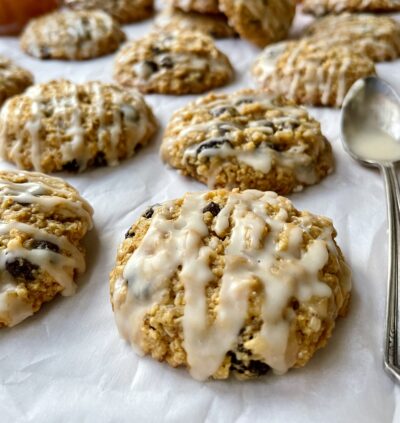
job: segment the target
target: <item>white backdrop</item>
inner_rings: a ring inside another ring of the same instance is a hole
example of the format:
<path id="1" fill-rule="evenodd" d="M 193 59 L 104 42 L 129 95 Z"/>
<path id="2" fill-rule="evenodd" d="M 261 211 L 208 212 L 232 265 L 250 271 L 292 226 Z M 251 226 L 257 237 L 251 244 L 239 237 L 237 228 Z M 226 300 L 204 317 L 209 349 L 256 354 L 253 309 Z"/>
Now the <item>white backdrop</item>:
<path id="1" fill-rule="evenodd" d="M 95 208 L 95 228 L 86 239 L 88 271 L 80 280 L 78 292 L 74 297 L 58 299 L 43 307 L 38 314 L 14 328 L 0 331 L 0 423 L 39 422 L 72 423 L 97 422 L 302 422 L 379 423 L 400 422 L 400 391 L 383 371 L 382 366 L 387 263 L 386 213 L 383 186 L 379 173 L 363 168 L 346 156 L 339 141 L 339 112 L 328 109 L 310 109 L 311 113 L 321 121 L 323 130 L 333 145 L 336 158 L 336 171 L 320 184 L 290 197 L 297 207 L 331 217 L 338 231 L 338 241 L 353 271 L 354 290 L 349 317 L 340 321 L 327 348 L 318 352 L 306 368 L 292 371 L 282 377 L 270 375 L 255 381 L 239 382 L 235 380 L 201 383 L 191 379 L 187 371 L 174 369 L 147 358 L 139 358 L 119 336 L 114 321 L 109 300 L 108 275 L 113 266 L 117 247 L 127 229 L 147 205 L 180 196 L 187 191 L 206 190 L 205 186 L 181 176 L 161 163 L 158 153 L 162 132 L 172 112 L 195 97 L 173 97 L 152 95 L 147 98 L 160 122 L 161 128 L 158 137 L 132 159 L 115 168 L 98 169 L 79 175 L 63 174 Z M 2 37 L 0 41 L 0 52 L 34 72 L 37 83 L 64 76 L 78 83 L 93 79 L 112 81 L 113 56 L 81 63 L 43 62 L 28 57 L 19 50 L 17 39 Z M 259 50 L 242 40 L 221 40 L 217 44 L 230 58 L 237 72 L 235 83 L 221 89 L 228 92 L 253 85 L 249 75 L 249 68 Z M 378 64 L 378 73 L 400 90 L 400 62 Z M 125 27 L 130 39 L 142 36 L 150 29 L 151 21 Z M 310 19 L 299 15 L 296 20 L 295 33 Z M 13 168 L 10 164 L 0 163 L 0 168 Z"/>

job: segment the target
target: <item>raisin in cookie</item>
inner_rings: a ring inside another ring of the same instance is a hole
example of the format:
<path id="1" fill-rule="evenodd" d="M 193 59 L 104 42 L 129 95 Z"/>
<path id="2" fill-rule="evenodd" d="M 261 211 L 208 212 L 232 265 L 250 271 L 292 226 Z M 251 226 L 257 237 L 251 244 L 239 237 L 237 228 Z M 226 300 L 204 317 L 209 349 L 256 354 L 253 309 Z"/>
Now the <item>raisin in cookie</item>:
<path id="1" fill-rule="evenodd" d="M 186 31 L 190 30 L 203 32 L 215 38 L 223 38 L 234 37 L 236 34 L 235 30 L 231 27 L 230 27 L 224 14 L 204 14 L 193 12 L 184 12 L 174 8 L 166 8 L 155 18 L 155 26 L 158 30 L 167 31 L 172 31 L 176 30 L 181 31 Z"/>
<path id="2" fill-rule="evenodd" d="M 8 100 L 0 113 L 0 153 L 3 158 L 12 162 L 21 168 L 51 172 L 64 170 L 71 171 L 82 171 L 89 167 L 114 166 L 121 160 L 132 156 L 138 146 L 145 145 L 155 132 L 157 125 L 152 112 L 138 92 L 126 90 L 115 85 L 98 82 L 90 82 L 83 84 L 77 84 L 64 80 L 59 80 L 33 86 L 23 94 Z"/>
<path id="3" fill-rule="evenodd" d="M 270 94 L 276 96 L 283 96 L 290 100 L 300 104 L 319 106 L 340 107 L 346 94 L 355 81 L 368 76 L 375 75 L 376 71 L 373 61 L 364 55 L 358 53 L 347 46 L 340 45 L 324 46 L 324 42 L 316 43 L 312 40 L 306 38 L 296 42 L 282 42 L 265 48 L 256 60 L 252 70 L 254 76 L 258 83 Z"/>
<path id="4" fill-rule="evenodd" d="M 121 85 L 137 87 L 142 93 L 185 94 L 201 93 L 226 84 L 233 78 L 233 70 L 228 58 L 217 49 L 212 38 L 200 32 L 188 31 L 176 31 L 172 32 L 153 32 L 141 39 L 135 40 L 123 47 L 116 57 L 115 68 L 115 78 Z"/>
<path id="5" fill-rule="evenodd" d="M 125 39 L 125 35 L 116 23 L 109 15 L 102 11 L 64 11 L 52 13 L 33 20 L 28 24 L 21 37 L 21 46 L 24 51 L 32 56 L 41 59 L 52 59 L 83 60 L 101 56 L 114 52 Z"/>
<path id="6" fill-rule="evenodd" d="M 9 98 L 15 95 L 22 93 L 28 87 L 33 84 L 33 75 L 28 71 L 14 64 L 12 61 L 5 57 L 0 55 L 0 107 Z"/>
<path id="7" fill-rule="evenodd" d="M 295 14 L 296 4 L 294 0 L 271 0 L 267 1 L 259 0 L 220 0 L 220 9 L 227 15 L 230 25 L 244 38 L 252 42 L 261 47 L 274 42 L 282 40 L 287 36 Z"/>
<path id="8" fill-rule="evenodd" d="M 368 14 L 352 14 L 344 13 L 344 14 L 325 17 L 317 20 L 307 28 L 306 35 L 310 37 L 309 41 L 324 49 L 336 45 L 340 45 L 346 47 L 352 51 L 368 57 L 372 60 L 377 62 L 397 59 L 400 55 L 400 23 L 386 16 L 379 16 Z"/>
<path id="9" fill-rule="evenodd" d="M 332 151 L 329 143 L 321 133 L 320 124 L 309 116 L 306 110 L 278 99 L 273 99 L 265 93 L 246 89 L 230 95 L 224 94 L 210 94 L 175 112 L 167 128 L 161 147 L 162 159 L 179 170 L 185 175 L 192 176 L 210 187 L 271 190 L 284 194 L 301 190 L 304 186 L 317 183 L 333 169 Z"/>
<path id="10" fill-rule="evenodd" d="M 151 16 L 153 12 L 153 0 L 64 0 L 65 6 L 77 10 L 90 10 L 99 9 L 109 14 L 117 21 L 124 24 L 134 22 L 145 19 Z"/>
<path id="11" fill-rule="evenodd" d="M 389 12 L 400 11 L 400 2 L 397 0 L 303 0 L 303 11 L 307 13 L 311 13 L 315 15 L 323 15 L 329 13 L 356 12 L 361 12 L 365 11 L 374 12 Z"/>
<path id="12" fill-rule="evenodd" d="M 186 12 L 210 13 L 219 14 L 219 0 L 169 0 L 169 4 Z"/>
<path id="13" fill-rule="evenodd" d="M 51 300 L 60 293 L 64 296 L 74 295 L 76 288 L 75 281 L 78 273 L 84 272 L 85 267 L 84 251 L 79 242 L 92 227 L 92 208 L 79 194 L 75 189 L 61 179 L 34 172 L 24 172 L 0 171 L 0 265 L 2 269 L 0 281 L 0 327 L 16 325 L 40 309 L 42 304 Z"/>
<path id="14" fill-rule="evenodd" d="M 335 239 L 336 233 L 330 219 L 296 210 L 289 200 L 272 192 L 219 190 L 206 193 L 190 193 L 175 201 L 170 201 L 149 210 L 130 228 L 118 252 L 116 268 L 111 273 L 111 300 L 120 334 L 143 352 L 174 367 L 186 366 L 194 378 L 204 380 L 208 378 L 226 379 L 231 372 L 243 379 L 266 374 L 270 369 L 282 375 L 290 368 L 304 366 L 318 349 L 326 345 L 338 316 L 344 316 L 347 310 L 351 287 L 350 272 Z"/>

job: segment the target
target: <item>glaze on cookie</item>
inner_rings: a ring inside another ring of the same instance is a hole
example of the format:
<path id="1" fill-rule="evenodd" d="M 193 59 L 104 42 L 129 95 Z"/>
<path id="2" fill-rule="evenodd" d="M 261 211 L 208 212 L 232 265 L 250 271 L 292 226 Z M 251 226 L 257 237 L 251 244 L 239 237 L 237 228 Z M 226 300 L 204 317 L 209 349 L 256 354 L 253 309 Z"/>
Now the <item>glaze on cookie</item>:
<path id="1" fill-rule="evenodd" d="M 42 304 L 51 300 L 60 293 L 64 296 L 74 295 L 76 289 L 76 277 L 85 271 L 84 251 L 80 245 L 80 241 L 92 226 L 92 209 L 73 187 L 60 179 L 33 172 L 24 172 L 0 171 L 0 265 L 2 269 L 0 281 L 0 327 L 16 325 L 40 309 Z"/>
<path id="2" fill-rule="evenodd" d="M 265 93 L 251 89 L 230 94 L 211 94 L 198 100 L 175 112 L 167 127 L 161 147 L 161 157 L 171 166 L 180 170 L 182 174 L 190 176 L 206 184 L 211 188 L 230 188 L 270 190 L 283 194 L 301 190 L 305 186 L 317 183 L 334 168 L 331 146 L 321 132 L 320 124 L 309 116 L 306 110 L 279 99 L 274 99 Z"/>
<path id="3" fill-rule="evenodd" d="M 125 86 L 134 87 L 145 93 L 152 93 L 173 94 L 177 95 L 201 93 L 226 84 L 233 78 L 233 70 L 228 58 L 216 47 L 212 38 L 200 32 L 188 31 L 176 31 L 172 32 L 153 32 L 143 38 L 129 42 L 126 46 L 121 49 L 116 58 L 114 76 L 119 83 Z"/>
<path id="4" fill-rule="evenodd" d="M 104 12 L 99 10 L 83 11 L 70 11 L 66 10 L 52 13 L 32 20 L 25 29 L 21 37 L 21 48 L 28 54 L 40 59 L 50 59 L 83 60 L 97 57 L 109 54 L 115 51 L 125 39 L 125 35 L 116 23 L 109 15 Z"/>
<path id="5" fill-rule="evenodd" d="M 66 171 L 80 172 L 90 167 L 109 166 L 117 165 L 120 161 L 133 155 L 138 147 L 147 144 L 156 130 L 157 125 L 152 112 L 138 92 L 124 89 L 115 85 L 98 82 L 90 82 L 83 84 L 77 84 L 64 80 L 59 80 L 33 86 L 24 93 L 9 100 L 0 112 L 0 153 L 3 158 L 14 163 L 20 168 L 45 172 Z"/>
<path id="6" fill-rule="evenodd" d="M 364 55 L 355 52 L 347 46 L 339 45 L 330 45 L 323 42 L 317 42 L 306 38 L 298 41 L 288 42 L 282 42 L 265 48 L 255 62 L 252 71 L 253 75 L 260 86 L 272 96 L 282 96 L 298 104 L 321 106 L 340 107 L 348 91 L 356 80 L 376 74 L 374 62 Z"/>
<path id="7" fill-rule="evenodd" d="M 393 60 L 397 59 L 400 55 L 400 23 L 395 20 L 385 16 L 380 16 L 369 14 L 353 14 L 345 13 L 343 14 L 324 17 L 317 20 L 308 27 L 305 34 L 309 37 L 309 41 L 319 48 L 326 49 L 332 46 L 340 45 L 343 48 L 347 48 L 352 52 L 369 57 L 373 61 L 377 62 Z"/>
<path id="8" fill-rule="evenodd" d="M 111 299 L 119 333 L 138 350 L 174 367 L 186 366 L 194 378 L 204 380 L 208 378 L 225 379 L 232 373 L 243 379 L 264 375 L 270 370 L 281 375 L 291 368 L 304 366 L 318 349 L 325 346 L 331 335 L 337 317 L 345 315 L 349 301 L 351 286 L 350 272 L 335 241 L 336 232 L 329 219 L 296 210 L 289 200 L 274 193 L 251 190 L 241 192 L 220 190 L 206 193 L 190 193 L 179 199 L 152 208 L 152 213 L 144 213 L 130 229 L 118 252 L 116 268 L 111 273 Z"/>

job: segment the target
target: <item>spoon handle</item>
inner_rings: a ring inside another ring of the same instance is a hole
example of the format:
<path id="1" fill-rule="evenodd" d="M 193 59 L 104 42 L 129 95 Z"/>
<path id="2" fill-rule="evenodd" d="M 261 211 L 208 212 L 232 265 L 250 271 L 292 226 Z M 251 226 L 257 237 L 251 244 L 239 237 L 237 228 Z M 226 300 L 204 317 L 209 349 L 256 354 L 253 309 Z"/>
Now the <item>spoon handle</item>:
<path id="1" fill-rule="evenodd" d="M 390 164 L 381 168 L 384 177 L 385 183 L 387 202 L 387 208 L 389 227 L 389 249 L 387 302 L 386 311 L 386 331 L 384 360 L 385 370 L 394 377 L 400 383 L 400 372 L 398 348 L 398 329 L 399 307 L 398 299 L 399 279 L 400 274 L 399 267 L 400 219 L 400 213 L 398 205 L 400 202 L 397 178 L 394 169 Z"/>

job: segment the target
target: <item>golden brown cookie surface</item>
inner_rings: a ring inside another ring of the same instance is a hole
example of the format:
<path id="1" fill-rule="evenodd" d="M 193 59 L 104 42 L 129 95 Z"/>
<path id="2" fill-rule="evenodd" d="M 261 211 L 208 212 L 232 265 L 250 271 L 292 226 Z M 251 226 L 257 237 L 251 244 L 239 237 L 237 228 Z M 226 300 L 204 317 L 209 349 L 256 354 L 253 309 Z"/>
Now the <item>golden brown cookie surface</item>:
<path id="1" fill-rule="evenodd" d="M 33 84 L 33 75 L 28 71 L 16 65 L 10 60 L 4 56 L 0 56 L 0 107 L 8 98 L 21 93 L 28 87 Z"/>
<path id="2" fill-rule="evenodd" d="M 83 60 L 101 56 L 114 52 L 125 39 L 125 35 L 117 24 L 109 15 L 104 12 L 99 10 L 79 11 L 71 11 L 67 10 L 49 14 L 32 20 L 27 26 L 21 36 L 21 47 L 27 53 L 39 59 L 50 59 Z"/>
<path id="3" fill-rule="evenodd" d="M 209 187 L 228 188 L 271 190 L 284 194 L 300 190 L 305 186 L 317 183 L 333 169 L 333 159 L 330 145 L 322 134 L 319 123 L 310 117 L 305 109 L 287 103 L 278 99 L 275 100 L 265 93 L 253 90 L 245 90 L 230 94 L 210 94 L 175 112 L 166 129 L 161 148 L 162 159 L 183 173 L 209 185 Z"/>
<path id="4" fill-rule="evenodd" d="M 230 25 L 244 38 L 254 43 L 260 47 L 279 41 L 287 37 L 296 11 L 296 4 L 294 0 L 270 0 L 266 1 L 258 0 L 220 0 L 220 9 L 228 18 Z"/>
<path id="5" fill-rule="evenodd" d="M 76 275 L 85 271 L 84 253 L 80 241 L 92 226 L 92 210 L 89 204 L 81 198 L 78 192 L 63 180 L 38 173 L 24 172 L 0 171 L 0 265 L 2 269 L 0 281 L 0 326 L 14 326 L 37 311 L 43 303 L 51 300 L 59 293 L 65 296 L 74 295 L 76 288 Z"/>
<path id="6" fill-rule="evenodd" d="M 157 128 L 157 123 L 151 110 L 138 92 L 124 89 L 118 86 L 94 81 L 83 84 L 77 84 L 64 80 L 59 80 L 33 86 L 25 93 L 9 100 L 0 112 L 0 153 L 2 157 L 14 163 L 21 168 L 49 172 L 65 170 L 77 172 L 92 167 L 117 165 L 121 160 L 132 156 L 138 147 L 147 144 Z"/>
<path id="7" fill-rule="evenodd" d="M 116 266 L 110 275 L 111 299 L 120 334 L 143 352 L 174 367 L 186 366 L 195 378 L 202 380 L 209 378 L 226 379 L 232 372 L 240 378 L 249 378 L 266 374 L 270 369 L 281 374 L 293 367 L 304 366 L 318 349 L 324 346 L 331 335 L 337 317 L 346 314 L 351 288 L 350 273 L 339 248 L 334 241 L 336 233 L 329 219 L 296 210 L 290 201 L 271 192 L 218 190 L 205 193 L 188 193 L 181 199 L 154 206 L 146 211 L 128 231 L 118 253 Z"/>
<path id="8" fill-rule="evenodd" d="M 226 84 L 233 78 L 233 69 L 228 59 L 222 52 L 218 50 L 212 38 L 200 32 L 188 31 L 175 31 L 171 32 L 153 32 L 143 38 L 129 42 L 116 56 L 114 77 L 122 85 L 139 89 L 142 93 L 158 93 L 179 95 L 200 93 Z"/>
<path id="9" fill-rule="evenodd" d="M 222 14 L 206 14 L 194 12 L 184 12 L 176 8 L 166 8 L 155 18 L 155 27 L 166 32 L 176 30 L 185 31 L 190 30 L 203 32 L 215 38 L 223 38 L 234 37 L 236 34 L 235 30 L 228 25 L 227 18 Z"/>
<path id="10" fill-rule="evenodd" d="M 219 0 L 169 0 L 169 3 L 173 6 L 187 12 L 210 13 L 219 14 Z"/>

